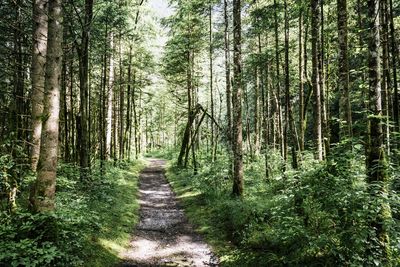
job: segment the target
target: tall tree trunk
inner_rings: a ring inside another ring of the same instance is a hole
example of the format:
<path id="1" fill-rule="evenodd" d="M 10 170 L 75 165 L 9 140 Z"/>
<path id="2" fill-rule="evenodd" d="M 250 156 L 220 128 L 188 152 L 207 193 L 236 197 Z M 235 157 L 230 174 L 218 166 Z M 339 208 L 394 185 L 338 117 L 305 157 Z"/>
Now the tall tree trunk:
<path id="1" fill-rule="evenodd" d="M 389 0 L 389 4 L 390 30 L 390 38 L 392 58 L 392 62 L 393 82 L 394 90 L 393 95 L 394 93 L 393 100 L 393 118 L 395 126 L 395 130 L 396 132 L 400 132 L 400 128 L 399 107 L 400 107 L 399 100 L 398 82 L 397 77 L 397 67 L 399 56 L 399 51 L 396 42 L 395 30 L 393 10 L 393 0 Z M 396 141 L 399 142 L 399 140 Z M 396 144 L 399 145 L 399 143 Z"/>
<path id="2" fill-rule="evenodd" d="M 372 216 L 371 224 L 373 231 L 370 235 L 370 240 L 373 247 L 373 255 L 379 255 L 384 264 L 390 255 L 390 246 L 389 237 L 386 228 L 386 222 L 391 216 L 390 207 L 386 199 L 381 199 L 387 190 L 388 175 L 387 170 L 386 155 L 384 147 L 384 139 L 382 127 L 383 121 L 382 117 L 381 88 L 381 68 L 380 45 L 380 18 L 379 14 L 380 0 L 368 0 L 368 8 L 369 34 L 368 38 L 369 56 L 369 113 L 368 120 L 369 122 L 367 150 L 367 160 L 366 164 L 368 181 L 370 185 L 370 192 L 373 198 L 377 200 L 380 206 L 377 208 L 375 203 L 371 210 L 377 213 Z"/>
<path id="3" fill-rule="evenodd" d="M 229 32 L 229 27 L 228 8 L 228 4 L 227 0 L 224 0 L 224 45 L 225 67 L 225 72 L 226 94 L 226 101 L 227 115 L 226 113 L 227 121 L 227 137 L 229 145 L 231 148 L 232 136 L 232 113 L 231 108 L 232 104 L 231 89 L 231 78 L 230 55 Z"/>
<path id="4" fill-rule="evenodd" d="M 324 35 L 325 31 L 325 25 L 324 4 L 324 0 L 320 0 L 320 48 L 318 54 L 318 65 L 320 88 L 321 112 L 322 135 L 323 153 L 323 158 L 329 153 L 330 145 L 330 133 L 328 125 L 328 92 L 325 80 L 326 75 L 325 66 L 325 39 Z"/>
<path id="5" fill-rule="evenodd" d="M 383 127 L 385 146 L 390 159 L 390 114 L 391 116 L 390 107 L 390 95 L 391 89 L 389 63 L 389 54 L 388 37 L 389 33 L 388 24 L 388 15 L 387 0 L 380 0 L 380 15 L 381 33 L 382 59 L 382 77 L 381 81 L 382 99 L 382 111 L 385 118 Z"/>
<path id="6" fill-rule="evenodd" d="M 31 170 L 36 171 L 38 161 L 40 152 L 40 142 L 42 127 L 42 122 L 43 104 L 44 94 L 45 72 L 46 55 L 47 47 L 47 6 L 48 0 L 34 0 L 33 13 L 34 25 L 33 40 L 32 63 L 31 75 L 32 79 L 32 137 L 31 144 L 32 142 L 31 157 Z"/>
<path id="7" fill-rule="evenodd" d="M 299 128 L 300 130 L 299 135 L 300 151 L 304 151 L 304 146 L 305 128 L 304 123 L 305 119 L 304 104 L 304 78 L 305 80 L 303 61 L 304 63 L 304 54 L 303 47 L 305 46 L 303 42 L 304 15 L 303 0 L 298 0 L 299 10 L 299 25 L 298 29 L 299 35 L 298 33 L 299 55 L 299 63 L 298 61 L 299 69 Z"/>
<path id="8" fill-rule="evenodd" d="M 260 103 L 260 92 L 261 84 L 260 71 L 256 65 L 255 68 L 255 76 L 256 84 L 255 82 L 254 103 L 254 153 L 255 155 L 259 155 L 260 149 L 260 137 L 259 139 L 260 133 Z M 258 40 L 258 47 L 260 47 L 260 38 L 259 34 L 257 38 Z"/>
<path id="9" fill-rule="evenodd" d="M 89 86 L 88 82 L 89 78 L 89 47 L 91 26 L 93 15 L 93 0 L 85 0 L 85 23 L 83 26 L 82 37 L 82 41 L 80 49 L 78 49 L 79 53 L 79 61 L 80 95 L 80 138 L 81 136 L 80 144 L 80 159 L 81 175 L 81 179 L 87 178 L 87 175 L 90 168 L 90 156 L 88 122 L 89 124 L 88 115 L 88 96 Z"/>
<path id="10" fill-rule="evenodd" d="M 119 158 L 121 161 L 124 157 L 124 118 L 125 104 L 124 106 L 125 98 L 125 89 L 123 84 L 124 80 L 123 61 L 122 63 L 123 48 L 121 44 L 121 38 L 120 36 L 119 47 L 120 47 L 119 52 L 120 55 L 119 60 L 119 64 L 120 72 L 119 76 L 120 81 L 119 92 L 119 137 L 118 135 L 119 141 Z"/>
<path id="11" fill-rule="evenodd" d="M 44 118 L 41 139 L 40 155 L 38 165 L 36 182 L 34 188 L 32 197 L 34 210 L 40 212 L 45 212 L 54 210 L 55 206 L 56 172 L 57 168 L 58 152 L 59 122 L 60 100 L 60 89 L 62 58 L 62 0 L 49 0 L 49 6 L 48 33 L 47 56 L 45 83 L 44 112 Z"/>
<path id="12" fill-rule="evenodd" d="M 112 137 L 113 115 L 113 110 L 114 88 L 113 90 L 114 84 L 114 60 L 113 56 L 111 52 L 109 58 L 109 75 L 108 79 L 107 100 L 107 105 L 106 128 L 106 160 L 109 160 L 111 155 L 112 143 Z M 111 51 L 112 51 L 114 47 L 113 43 L 115 42 L 113 41 L 114 37 L 112 31 L 109 36 L 110 48 Z"/>
<path id="13" fill-rule="evenodd" d="M 285 141 L 282 118 L 281 101 L 280 75 L 280 57 L 279 48 L 278 15 L 278 8 L 276 0 L 274 0 L 274 15 L 275 43 L 275 52 L 276 60 L 275 58 L 276 66 L 276 80 L 277 108 L 276 113 L 277 111 L 278 125 L 278 131 L 280 150 L 282 159 L 286 159 L 285 150 Z"/>
<path id="14" fill-rule="evenodd" d="M 284 0 L 284 29 L 285 39 L 284 41 L 285 59 L 284 69 L 285 73 L 285 111 L 284 134 L 284 160 L 286 164 L 288 151 L 289 119 L 290 96 L 290 84 L 289 61 L 289 23 L 287 7 L 287 0 Z"/>
<path id="15" fill-rule="evenodd" d="M 243 196 L 243 162 L 242 139 L 242 90 L 243 86 L 242 81 L 242 66 L 241 43 L 241 0 L 233 0 L 233 23 L 234 45 L 234 62 L 233 105 L 233 148 L 234 162 L 233 185 L 233 195 L 238 196 Z"/>
<path id="16" fill-rule="evenodd" d="M 312 44 L 312 80 L 314 103 L 314 136 L 316 151 L 316 159 L 323 160 L 323 148 L 322 125 L 322 114 L 320 82 L 320 78 L 321 78 L 319 69 L 320 65 L 319 62 L 321 48 L 320 35 L 320 24 L 321 20 L 320 13 L 320 0 L 311 0 L 311 8 L 312 16 L 311 20 Z"/>
<path id="17" fill-rule="evenodd" d="M 125 146 L 126 153 L 128 154 L 128 159 L 130 159 L 131 145 L 131 130 L 132 126 L 131 111 L 131 101 L 132 93 L 131 95 L 132 81 L 132 76 L 131 78 L 132 72 L 132 45 L 130 45 L 129 48 L 128 70 L 128 74 L 127 95 L 127 105 L 126 122 L 126 126 L 124 138 Z"/>
<path id="18" fill-rule="evenodd" d="M 70 148 L 69 137 L 68 113 L 68 105 L 67 98 L 68 94 L 67 85 L 68 75 L 67 70 L 68 70 L 67 66 L 66 49 L 63 49 L 62 71 L 61 93 L 62 99 L 62 105 L 63 119 L 64 129 L 60 131 L 60 134 L 64 133 L 63 136 L 63 158 L 65 162 L 69 162 L 69 152 Z M 67 30 L 66 32 L 67 27 L 64 27 L 63 32 L 63 40 L 67 39 L 66 38 Z M 62 47 L 65 47 L 64 43 Z"/>
<path id="19" fill-rule="evenodd" d="M 213 119 L 214 117 L 214 98 L 213 77 L 213 50 L 212 23 L 212 5 L 210 2 L 209 11 L 209 52 L 210 82 L 210 103 L 211 115 Z M 215 150 L 214 148 L 216 144 L 215 137 L 215 129 L 214 124 L 212 120 L 210 120 L 211 128 L 211 145 L 212 157 L 212 161 L 214 161 L 216 156 L 214 152 Z"/>
<path id="20" fill-rule="evenodd" d="M 340 95 L 340 103 L 339 107 L 340 119 L 340 137 L 343 141 L 343 139 L 352 137 L 352 122 L 351 107 L 349 89 L 349 76 L 348 53 L 347 49 L 348 45 L 347 12 L 347 0 L 337 0 L 337 15 L 338 13 L 337 21 L 338 29 L 339 57 L 338 62 L 339 66 L 339 75 L 338 84 Z"/>

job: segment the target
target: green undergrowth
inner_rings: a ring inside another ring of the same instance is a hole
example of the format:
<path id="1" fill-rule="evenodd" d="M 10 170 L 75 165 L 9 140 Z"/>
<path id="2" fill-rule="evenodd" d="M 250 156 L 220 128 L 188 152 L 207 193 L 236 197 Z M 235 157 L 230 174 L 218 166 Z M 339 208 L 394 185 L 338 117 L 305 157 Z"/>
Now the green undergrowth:
<path id="1" fill-rule="evenodd" d="M 361 149 L 356 147 L 352 153 L 345 153 L 339 148 L 333 150 L 331 158 L 322 164 L 312 160 L 312 155 L 304 154 L 301 168 L 297 171 L 288 168 L 282 176 L 280 158 L 274 150 L 269 153 L 269 180 L 265 175 L 265 162 L 263 157 L 245 158 L 245 193 L 242 199 L 236 199 L 231 196 L 232 181 L 229 177 L 228 159 L 223 152 L 219 154 L 216 161 L 212 162 L 205 150 L 198 153 L 198 174 L 194 175 L 192 168 L 182 169 L 178 168 L 172 159 L 168 168 L 167 176 L 184 207 L 190 220 L 213 247 L 220 259 L 222 266 L 399 266 L 399 257 L 400 241 L 398 233 L 400 229 L 399 218 L 399 198 L 397 192 L 389 191 L 384 200 L 390 202 L 394 218 L 386 226 L 390 235 L 392 246 L 391 262 L 380 262 L 381 255 L 373 254 L 373 242 L 367 237 L 371 233 L 369 219 L 376 214 L 375 210 L 381 206 L 370 199 L 365 181 L 364 161 Z M 168 157 L 173 158 L 169 150 Z"/>
<path id="2" fill-rule="evenodd" d="M 0 266 L 89 266 L 113 266 L 120 260 L 118 254 L 128 246 L 131 233 L 138 220 L 138 213 L 139 205 L 137 199 L 139 173 L 144 164 L 140 161 L 130 162 L 107 163 L 102 176 L 98 167 L 93 169 L 90 181 L 81 181 L 79 177 L 79 170 L 76 166 L 69 164 L 60 164 L 57 177 L 56 210 L 53 214 L 31 214 L 24 205 L 27 198 L 27 189 L 21 188 L 26 195 L 19 198 L 21 202 L 15 214 L 11 215 L 3 212 L 0 218 Z M 30 182 L 27 178 L 24 187 Z"/>

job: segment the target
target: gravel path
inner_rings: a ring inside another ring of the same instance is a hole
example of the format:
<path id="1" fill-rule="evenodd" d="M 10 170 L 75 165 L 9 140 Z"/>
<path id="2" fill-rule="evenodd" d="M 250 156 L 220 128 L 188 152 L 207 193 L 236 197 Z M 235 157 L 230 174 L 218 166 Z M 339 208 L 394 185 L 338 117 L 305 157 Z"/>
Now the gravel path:
<path id="1" fill-rule="evenodd" d="M 140 267 L 151 266 L 218 266 L 218 260 L 212 252 L 210 248 L 202 239 L 199 235 L 194 232 L 193 228 L 188 222 L 173 192 L 165 177 L 164 172 L 165 161 L 150 158 L 148 167 L 144 169 L 140 176 L 140 220 L 133 237 L 129 249 L 120 256 L 125 260 L 120 266 L 136 266 Z"/>

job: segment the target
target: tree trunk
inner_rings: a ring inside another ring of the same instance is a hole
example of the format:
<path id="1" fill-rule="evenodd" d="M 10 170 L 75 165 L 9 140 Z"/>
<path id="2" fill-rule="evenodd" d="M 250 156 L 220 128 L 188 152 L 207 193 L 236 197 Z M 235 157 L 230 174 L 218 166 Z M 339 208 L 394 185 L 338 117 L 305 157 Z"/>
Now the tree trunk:
<path id="1" fill-rule="evenodd" d="M 299 10 L 299 26 L 298 30 L 299 34 L 298 33 L 299 55 L 299 64 L 298 62 L 299 68 L 299 127 L 300 131 L 299 136 L 300 147 L 300 151 L 304 151 L 305 126 L 304 125 L 305 116 L 304 107 L 304 78 L 305 80 L 303 61 L 304 63 L 304 54 L 303 47 L 305 46 L 303 43 L 304 13 L 303 2 L 302 0 L 298 0 Z"/>
<path id="2" fill-rule="evenodd" d="M 229 27 L 228 8 L 228 4 L 227 0 L 224 0 L 224 45 L 225 67 L 225 72 L 226 94 L 226 101 L 227 115 L 226 113 L 227 121 L 227 137 L 230 149 L 231 149 L 232 135 L 232 113 L 231 108 L 232 104 L 231 87 L 231 81 L 230 56 L 229 33 Z"/>
<path id="3" fill-rule="evenodd" d="M 340 103 L 339 107 L 340 119 L 340 138 L 341 140 L 352 137 L 352 122 L 351 107 L 349 89 L 349 76 L 348 53 L 347 49 L 348 45 L 347 12 L 347 0 L 337 0 L 337 8 L 338 42 L 339 46 L 338 71 L 339 73 L 338 84 L 340 95 Z"/>
<path id="4" fill-rule="evenodd" d="M 88 115 L 88 96 L 89 86 L 88 82 L 89 66 L 89 50 L 90 34 L 91 26 L 93 15 L 93 0 L 85 0 L 85 23 L 83 26 L 82 37 L 82 41 L 80 49 L 78 49 L 79 53 L 79 59 L 80 97 L 80 115 L 81 123 L 80 121 L 81 130 L 80 135 L 81 139 L 80 148 L 80 159 L 81 175 L 81 179 L 87 178 L 87 175 L 90 168 L 90 156 L 89 139 L 88 122 L 89 124 Z"/>
<path id="5" fill-rule="evenodd" d="M 242 86 L 242 66 L 241 43 L 241 0 L 233 0 L 233 16 L 234 50 L 234 66 L 233 101 L 233 148 L 234 162 L 233 185 L 233 195 L 238 196 L 243 196 L 243 162 L 242 139 Z"/>
<path id="6" fill-rule="evenodd" d="M 382 59 L 382 77 L 381 81 L 382 101 L 382 111 L 385 118 L 383 127 L 385 146 L 386 144 L 386 150 L 390 159 L 390 120 L 391 110 L 389 102 L 391 89 L 389 63 L 389 54 L 388 37 L 389 33 L 388 24 L 387 0 L 380 0 L 380 15 L 381 33 Z"/>
<path id="7" fill-rule="evenodd" d="M 123 49 L 121 43 L 121 37 L 119 44 L 120 48 L 119 55 L 120 53 L 119 64 L 120 72 L 119 77 L 120 81 L 119 92 L 119 137 L 118 135 L 119 141 L 119 159 L 121 160 L 123 159 L 125 155 L 124 150 L 124 112 L 125 108 L 124 104 L 125 100 L 125 92 L 123 83 L 124 81 L 124 75 L 122 57 L 123 53 Z"/>
<path id="8" fill-rule="evenodd" d="M 320 37 L 320 21 L 321 23 L 320 14 L 320 0 L 311 0 L 311 7 L 312 17 L 311 22 L 312 40 L 312 80 L 314 103 L 314 136 L 316 151 L 316 159 L 323 160 L 323 149 L 322 126 L 322 114 L 320 82 L 320 78 L 321 78 L 319 69 L 320 65 L 319 62 L 321 48 Z"/>
<path id="9" fill-rule="evenodd" d="M 284 136 L 284 158 L 285 164 L 287 160 L 288 148 L 289 123 L 289 118 L 290 96 L 290 84 L 289 61 L 289 23 L 287 7 L 287 0 L 284 0 L 284 28 L 285 40 L 284 39 L 285 60 L 284 68 L 285 74 L 285 113 Z"/>
<path id="10" fill-rule="evenodd" d="M 395 30 L 393 10 L 393 0 L 389 0 L 390 24 L 390 35 L 392 59 L 393 79 L 394 92 L 392 93 L 394 94 L 393 99 L 393 118 L 395 126 L 395 130 L 396 132 L 400 132 L 400 128 L 399 107 L 400 107 L 399 100 L 399 96 L 397 76 L 397 68 L 399 53 L 398 46 L 397 48 L 396 41 Z M 396 144 L 399 145 L 399 143 Z"/>
<path id="11" fill-rule="evenodd" d="M 277 108 L 276 113 L 277 111 L 278 125 L 278 129 L 277 129 L 281 155 L 282 159 L 286 159 L 285 150 L 285 140 L 282 120 L 281 99 L 280 76 L 280 57 L 279 48 L 278 15 L 278 8 L 276 0 L 274 0 L 274 15 L 275 43 L 275 52 L 276 60 L 275 58 L 276 66 L 276 87 L 277 97 L 276 95 L 277 101 Z"/>
<path id="12" fill-rule="evenodd" d="M 325 30 L 324 4 L 324 0 L 320 0 L 320 48 L 318 51 L 318 65 L 320 88 L 321 113 L 322 137 L 323 155 L 324 159 L 329 152 L 330 146 L 330 132 L 328 124 L 328 95 L 326 87 L 325 76 L 326 78 L 325 69 L 325 40 L 324 36 Z"/>
<path id="13" fill-rule="evenodd" d="M 380 45 L 380 18 L 379 14 L 380 0 L 368 0 L 369 44 L 369 114 L 368 118 L 369 122 L 367 150 L 367 175 L 370 186 L 370 192 L 372 197 L 378 201 L 380 207 L 376 207 L 376 203 L 372 209 L 376 214 L 372 215 L 371 226 L 373 230 L 369 237 L 372 244 L 373 255 L 379 255 L 384 264 L 390 254 L 390 246 L 389 237 L 386 228 L 386 222 L 391 216 L 390 207 L 386 200 L 382 198 L 387 190 L 388 175 L 387 170 L 386 155 L 384 147 L 384 138 L 382 128 L 383 120 L 382 116 L 381 89 L 381 68 Z"/>
<path id="14" fill-rule="evenodd" d="M 60 87 L 62 59 L 62 0 L 49 0 L 48 36 L 46 73 L 45 82 L 44 113 L 44 117 L 39 160 L 37 172 L 37 176 L 32 198 L 33 202 L 33 210 L 40 212 L 45 212 L 54 210 L 55 206 L 56 172 L 57 168 L 58 152 L 59 122 L 60 100 Z"/>
<path id="15" fill-rule="evenodd" d="M 113 102 L 114 96 L 113 98 L 114 76 L 114 59 L 112 53 L 110 54 L 109 63 L 109 75 L 108 79 L 107 100 L 107 106 L 106 127 L 106 160 L 109 160 L 111 155 L 112 136 L 113 116 Z M 113 42 L 113 33 L 111 32 L 109 37 L 110 45 L 109 47 L 111 51 L 112 51 L 114 47 Z"/>
<path id="16" fill-rule="evenodd" d="M 31 73 L 32 81 L 32 137 L 31 144 L 32 142 L 31 156 L 31 170 L 36 171 L 38 161 L 40 152 L 40 142 L 42 127 L 42 122 L 43 104 L 44 94 L 45 72 L 46 55 L 47 45 L 47 6 L 48 0 L 35 0 L 33 10 L 34 27 L 33 38 L 32 65 Z"/>
<path id="17" fill-rule="evenodd" d="M 212 6 L 210 3 L 209 10 L 209 52 L 210 82 L 210 103 L 211 115 L 214 119 L 214 97 L 213 78 L 213 46 L 212 41 L 213 43 L 212 32 Z M 211 145 L 212 161 L 215 161 L 216 156 L 214 152 L 214 148 L 216 144 L 215 137 L 215 133 L 214 124 L 212 120 L 210 120 L 211 128 Z"/>
<path id="18" fill-rule="evenodd" d="M 131 145 L 131 130 L 132 126 L 131 111 L 131 101 L 132 93 L 131 95 L 132 81 L 132 76 L 131 78 L 132 72 L 132 47 L 130 44 L 129 48 L 128 69 L 128 74 L 127 95 L 127 106 L 126 121 L 126 125 L 124 138 L 125 146 L 126 153 L 128 154 L 128 159 L 130 159 Z"/>

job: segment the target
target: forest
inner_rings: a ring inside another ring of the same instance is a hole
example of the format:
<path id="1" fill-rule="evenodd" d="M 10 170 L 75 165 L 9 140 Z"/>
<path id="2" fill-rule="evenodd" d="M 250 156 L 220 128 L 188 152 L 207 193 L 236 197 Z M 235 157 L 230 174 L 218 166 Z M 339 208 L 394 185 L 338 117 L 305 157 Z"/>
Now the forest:
<path id="1" fill-rule="evenodd" d="M 0 267 L 85 266 L 352 266 L 400 266 L 400 120 L 399 116 L 400 56 L 400 0 L 39 0 L 0 0 L 0 181 Z"/>

